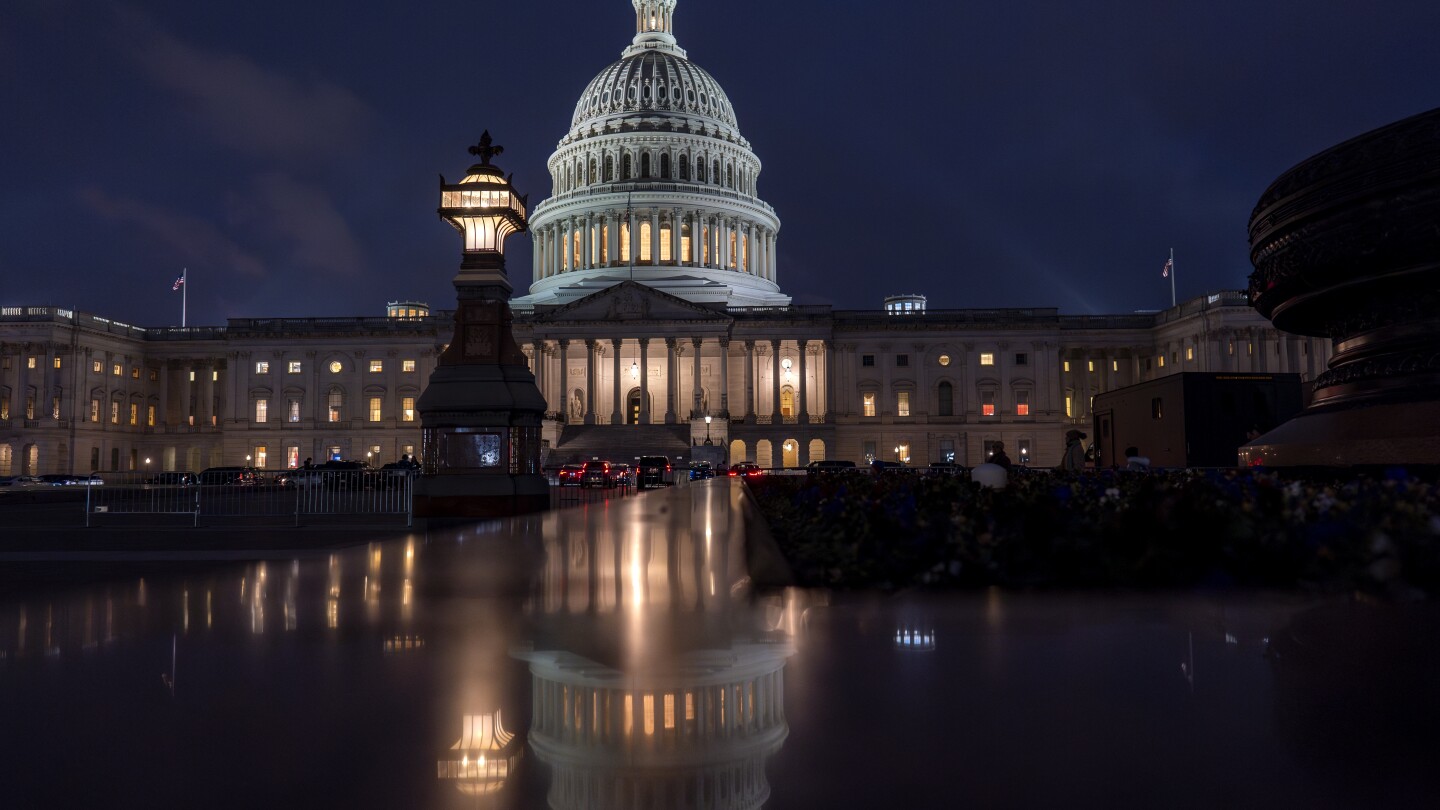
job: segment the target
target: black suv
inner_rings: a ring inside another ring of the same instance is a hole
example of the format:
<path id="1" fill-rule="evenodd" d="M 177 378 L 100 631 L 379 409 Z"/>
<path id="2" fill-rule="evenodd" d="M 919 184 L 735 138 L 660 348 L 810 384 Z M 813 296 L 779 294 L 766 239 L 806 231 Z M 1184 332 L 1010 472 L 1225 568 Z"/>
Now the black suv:
<path id="1" fill-rule="evenodd" d="M 252 486 L 257 483 L 256 470 L 252 467 L 227 466 L 225 467 L 214 467 L 203 470 L 198 477 L 198 484 L 207 486 L 222 485 Z"/>
<path id="2" fill-rule="evenodd" d="M 643 456 L 639 458 L 637 483 L 638 489 L 667 486 L 671 467 L 669 460 L 666 456 Z"/>

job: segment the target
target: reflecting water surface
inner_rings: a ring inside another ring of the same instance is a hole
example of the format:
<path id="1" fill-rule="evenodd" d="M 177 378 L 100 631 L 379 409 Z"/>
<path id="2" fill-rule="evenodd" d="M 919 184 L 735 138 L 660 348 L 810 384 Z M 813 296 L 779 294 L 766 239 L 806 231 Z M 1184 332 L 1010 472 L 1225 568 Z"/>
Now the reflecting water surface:
<path id="1" fill-rule="evenodd" d="M 389 543 L 246 565 L 195 565 L 182 571 L 129 563 L 112 582 L 14 590 L 35 569 L 0 570 L 13 593 L 0 608 L 0 807 L 749 808 L 855 807 L 1244 806 L 1364 807 L 1420 803 L 1435 791 L 1440 665 L 1432 646 L 1440 620 L 1429 605 L 1383 605 L 1259 594 L 1045 595 L 1002 593 L 882 596 L 756 589 L 749 580 L 742 488 L 724 480 L 462 530 L 401 535 Z"/>

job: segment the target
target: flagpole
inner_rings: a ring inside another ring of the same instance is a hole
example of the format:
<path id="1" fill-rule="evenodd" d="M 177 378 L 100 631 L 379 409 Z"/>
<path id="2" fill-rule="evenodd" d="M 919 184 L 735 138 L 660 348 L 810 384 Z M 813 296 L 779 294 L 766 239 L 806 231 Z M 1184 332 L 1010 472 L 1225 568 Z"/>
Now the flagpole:
<path id="1" fill-rule="evenodd" d="M 1172 308 L 1176 307 L 1175 277 L 1176 271 L 1173 261 L 1173 246 L 1170 250 L 1170 275 L 1172 299 Z"/>
<path id="2" fill-rule="evenodd" d="M 186 328 L 188 297 L 188 268 L 182 268 L 182 281 L 181 285 L 182 293 L 182 328 Z"/>

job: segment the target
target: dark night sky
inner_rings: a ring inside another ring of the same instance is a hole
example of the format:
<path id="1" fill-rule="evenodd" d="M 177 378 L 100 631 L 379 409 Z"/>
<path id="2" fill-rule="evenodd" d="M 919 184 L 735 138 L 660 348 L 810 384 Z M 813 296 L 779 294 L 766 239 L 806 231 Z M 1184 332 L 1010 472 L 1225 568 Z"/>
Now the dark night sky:
<path id="1" fill-rule="evenodd" d="M 925 292 L 932 307 L 1057 306 L 1067 313 L 1120 312 L 1168 305 L 1169 285 L 1159 274 L 1170 247 L 1176 250 L 1180 298 L 1246 283 L 1248 213 L 1267 184 L 1292 164 L 1353 135 L 1440 104 L 1440 4 L 1432 0 L 1109 0 L 990 0 L 901 3 L 849 0 L 680 0 L 675 21 L 679 43 L 728 90 L 743 131 L 764 164 L 759 191 L 781 216 L 779 284 L 799 302 L 874 309 L 891 292 Z M 435 217 L 438 172 L 455 180 L 471 161 L 465 150 L 488 127 L 507 151 L 498 161 L 535 203 L 550 193 L 545 161 L 566 130 L 580 90 L 631 40 L 634 15 L 628 0 L 410 0 L 400 3 L 270 0 L 198 3 L 193 0 L 7 0 L 0 34 L 0 304 L 68 305 L 139 325 L 178 324 L 181 300 L 170 284 L 188 266 L 191 325 L 247 316 L 380 315 L 386 299 L 418 299 L 449 308 L 460 246 L 457 235 Z M 510 241 L 510 273 L 522 291 L 529 279 L 529 240 Z"/>

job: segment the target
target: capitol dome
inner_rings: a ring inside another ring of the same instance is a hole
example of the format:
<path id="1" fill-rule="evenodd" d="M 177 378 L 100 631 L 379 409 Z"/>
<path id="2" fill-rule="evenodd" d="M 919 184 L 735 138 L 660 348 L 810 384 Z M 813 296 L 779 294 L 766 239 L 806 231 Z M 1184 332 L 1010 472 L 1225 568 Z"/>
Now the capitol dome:
<path id="1" fill-rule="evenodd" d="M 739 131 L 734 106 L 718 82 L 679 47 L 672 32 L 676 0 L 630 0 L 636 14 L 635 36 L 620 58 L 599 72 L 588 84 L 575 105 L 570 128 L 547 163 L 552 179 L 551 196 L 533 208 L 529 230 L 534 243 L 533 276 L 528 295 L 511 300 L 512 309 L 521 312 L 567 304 L 622 281 L 634 281 L 696 303 L 751 307 L 789 305 L 776 283 L 775 250 L 780 222 L 773 209 L 757 195 L 761 163 Z"/>
<path id="2" fill-rule="evenodd" d="M 704 69 L 671 51 L 656 50 L 625 56 L 602 71 L 591 81 L 578 101 L 572 120 L 572 129 L 581 129 L 592 120 L 634 113 L 664 112 L 713 118 L 730 127 L 738 127 L 732 105 L 722 88 Z"/>

